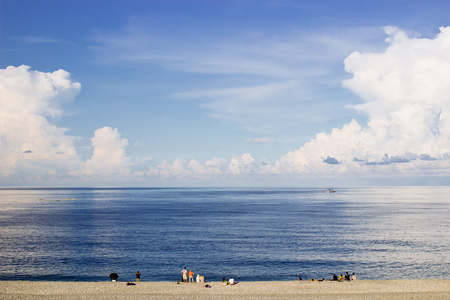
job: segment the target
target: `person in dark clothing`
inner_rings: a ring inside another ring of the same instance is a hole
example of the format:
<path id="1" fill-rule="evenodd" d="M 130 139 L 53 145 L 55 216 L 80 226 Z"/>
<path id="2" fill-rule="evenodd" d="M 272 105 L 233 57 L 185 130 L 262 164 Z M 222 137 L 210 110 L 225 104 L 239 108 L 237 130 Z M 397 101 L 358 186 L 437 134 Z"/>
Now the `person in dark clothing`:
<path id="1" fill-rule="evenodd" d="M 113 282 L 117 281 L 118 277 L 119 277 L 117 273 L 111 273 L 109 277 Z"/>
<path id="2" fill-rule="evenodd" d="M 348 272 L 346 272 L 345 279 L 345 280 L 350 281 L 351 280 L 350 276 Z"/>
<path id="3" fill-rule="evenodd" d="M 136 282 L 140 282 L 140 276 L 141 274 L 138 270 L 136 273 Z"/>

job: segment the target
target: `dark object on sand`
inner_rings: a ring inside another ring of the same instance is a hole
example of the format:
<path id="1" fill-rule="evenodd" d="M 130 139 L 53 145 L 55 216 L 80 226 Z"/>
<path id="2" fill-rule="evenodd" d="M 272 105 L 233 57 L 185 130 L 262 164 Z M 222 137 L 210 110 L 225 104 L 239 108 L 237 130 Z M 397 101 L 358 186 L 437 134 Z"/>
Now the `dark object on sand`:
<path id="1" fill-rule="evenodd" d="M 109 276 L 109 277 L 112 281 L 116 281 L 118 278 L 119 277 L 117 273 L 111 273 Z"/>
<path id="2" fill-rule="evenodd" d="M 207 284 L 203 287 L 207 288 L 211 288 L 213 287 Z"/>
<path id="3" fill-rule="evenodd" d="M 136 284 L 131 282 L 127 282 L 127 286 L 133 285 L 137 285 Z"/>

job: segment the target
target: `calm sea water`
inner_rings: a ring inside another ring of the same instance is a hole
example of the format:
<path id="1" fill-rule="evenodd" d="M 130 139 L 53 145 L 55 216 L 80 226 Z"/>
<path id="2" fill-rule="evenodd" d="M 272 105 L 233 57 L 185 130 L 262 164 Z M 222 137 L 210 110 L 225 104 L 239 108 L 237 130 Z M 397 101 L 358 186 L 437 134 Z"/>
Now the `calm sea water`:
<path id="1" fill-rule="evenodd" d="M 142 281 L 178 281 L 183 267 L 205 276 L 206 281 L 213 281 L 232 276 L 238 281 L 261 280 L 293 280 L 299 276 L 303 278 L 329 278 L 335 273 L 355 272 L 360 279 L 385 279 L 450 278 L 450 187 L 339 188 L 333 195 L 322 189 L 269 188 L 243 189 L 99 189 L 95 188 L 39 189 L 0 189 L 1 209 L 0 280 L 100 281 L 104 281 L 112 271 L 118 273 L 122 281 L 134 280 L 134 274 L 138 269 L 142 274 Z"/>

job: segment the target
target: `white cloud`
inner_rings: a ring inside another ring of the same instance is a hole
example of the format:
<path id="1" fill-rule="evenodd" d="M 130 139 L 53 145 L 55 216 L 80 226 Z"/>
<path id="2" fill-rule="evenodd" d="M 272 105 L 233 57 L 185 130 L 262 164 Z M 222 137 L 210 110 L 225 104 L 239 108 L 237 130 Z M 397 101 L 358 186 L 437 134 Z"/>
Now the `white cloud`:
<path id="1" fill-rule="evenodd" d="M 233 123 L 239 124 L 242 129 L 262 134 L 278 132 L 297 126 L 329 120 L 331 116 L 323 107 L 333 107 L 333 111 L 342 110 L 341 99 L 336 94 L 329 96 L 333 91 L 340 90 L 340 81 L 345 74 L 342 69 L 342 60 L 354 49 L 375 49 L 381 43 L 373 39 L 383 34 L 379 28 L 323 28 L 312 31 L 294 30 L 275 34 L 253 31 L 246 31 L 231 35 L 212 36 L 198 28 L 194 31 L 179 32 L 165 35 L 163 29 L 155 31 L 142 20 L 133 19 L 127 27 L 120 31 L 97 35 L 94 39 L 96 46 L 90 48 L 98 54 L 96 62 L 103 62 L 108 65 L 132 65 L 137 68 L 149 65 L 155 65 L 164 69 L 194 73 L 212 74 L 214 88 L 210 87 L 211 80 L 205 80 L 201 87 L 174 94 L 174 97 L 198 101 L 200 107 L 206 110 L 210 116 Z M 220 77 L 221 87 L 216 85 Z"/>
<path id="2" fill-rule="evenodd" d="M 266 137 L 262 137 L 260 138 L 249 138 L 247 141 L 247 143 L 252 144 L 257 144 L 270 143 L 274 142 L 274 139 L 272 138 Z"/>
<path id="3" fill-rule="evenodd" d="M 124 152 L 128 141 L 121 138 L 117 130 L 106 127 L 97 130 L 91 142 L 94 148 L 92 157 L 87 162 L 82 162 L 74 144 L 79 138 L 67 135 L 68 128 L 57 127 L 56 122 L 64 116 L 64 104 L 73 101 L 81 88 L 80 83 L 72 81 L 69 73 L 63 70 L 47 73 L 31 70 L 29 66 L 22 66 L 16 67 L 11 66 L 0 70 L 0 149 L 1 153 L 0 170 L 2 177 L 2 181 L 14 184 L 56 184 L 69 178 L 78 182 L 77 176 L 116 175 L 127 175 L 129 171 L 129 159 Z"/>
<path id="4" fill-rule="evenodd" d="M 328 133 L 321 132 L 297 150 L 288 153 L 273 163 L 263 159 L 257 162 L 249 152 L 227 159 L 216 157 L 205 162 L 177 159 L 171 162 L 165 160 L 148 167 L 154 160 L 134 159 L 146 164 L 145 169 L 130 163 L 131 159 L 126 155 L 127 139 L 122 138 L 117 128 L 105 127 L 96 130 L 92 140 L 93 156 L 85 162 L 81 162 L 74 145 L 77 138 L 67 135 L 68 129 L 57 127 L 56 121 L 64 115 L 63 104 L 73 100 L 80 89 L 80 84 L 71 81 L 69 73 L 63 70 L 47 73 L 30 70 L 28 66 L 10 67 L 0 71 L 0 117 L 1 149 L 0 171 L 3 177 L 18 176 L 26 173 L 30 176 L 54 176 L 68 175 L 84 178 L 120 178 L 126 180 L 146 177 L 181 180 L 216 180 L 220 182 L 236 178 L 254 178 L 267 175 L 294 175 L 309 178 L 322 178 L 326 176 L 449 176 L 450 169 L 450 27 L 441 28 L 441 33 L 432 39 L 408 36 L 405 32 L 393 27 L 387 27 L 387 49 L 377 52 L 354 52 L 344 60 L 345 68 L 353 77 L 344 81 L 343 86 L 359 96 L 363 103 L 347 106 L 368 116 L 368 124 L 360 124 L 355 119 Z M 261 117 L 275 115 L 282 116 L 286 119 L 312 115 L 307 109 L 302 115 L 300 102 L 310 97 L 312 90 L 304 89 L 303 75 L 296 77 L 288 72 L 293 79 L 275 75 L 264 84 L 250 85 L 240 87 L 190 91 L 175 95 L 181 98 L 197 98 L 216 117 L 237 122 L 244 118 L 248 123 L 259 122 L 245 117 L 251 115 Z M 248 139 L 248 143 L 263 143 L 272 142 L 270 137 Z M 287 62 L 276 56 L 283 68 L 291 68 Z M 287 44 L 272 48 L 292 50 Z M 264 48 L 248 50 L 263 55 Z M 199 68 L 206 72 L 213 64 Z M 278 118 L 271 118 L 272 122 L 277 123 Z M 235 67 L 236 72 L 245 72 Z M 251 72 L 258 73 L 258 67 Z"/>
<path id="5" fill-rule="evenodd" d="M 293 80 L 288 82 L 270 83 L 263 85 L 238 88 L 232 88 L 208 90 L 197 90 L 174 94 L 175 98 L 200 100 L 202 102 L 201 107 L 210 111 L 209 115 L 222 120 L 240 123 L 249 123 L 251 124 L 260 123 L 262 119 L 264 124 L 269 120 L 273 122 L 278 122 L 289 119 L 310 118 L 308 114 L 292 108 L 300 105 L 301 101 L 305 103 L 310 99 L 305 91 L 305 87 L 299 82 Z"/>
<path id="6" fill-rule="evenodd" d="M 66 41 L 62 40 L 56 39 L 40 36 L 16 36 L 14 38 L 25 43 L 67 43 Z"/>
<path id="7" fill-rule="evenodd" d="M 161 162 L 155 167 L 150 167 L 146 175 L 153 176 L 159 176 L 165 178 L 176 178 L 184 180 L 197 179 L 206 180 L 222 178 L 227 179 L 243 175 L 256 174 L 258 165 L 253 157 L 248 153 L 239 156 L 235 156 L 230 159 L 230 161 L 222 158 L 216 158 L 206 161 L 205 164 L 193 159 L 188 162 L 181 159 L 176 159 L 171 163 L 165 160 Z"/>
<path id="8" fill-rule="evenodd" d="M 354 106 L 355 109 L 365 112 L 369 117 L 368 125 L 365 129 L 354 120 L 339 129 L 335 128 L 330 134 L 320 133 L 312 140 L 299 149 L 283 156 L 275 165 L 272 171 L 280 173 L 289 172 L 302 174 L 321 173 L 349 174 L 396 173 L 414 175 L 435 174 L 448 176 L 450 169 L 449 151 L 450 143 L 450 27 L 441 28 L 441 33 L 433 39 L 419 38 L 410 38 L 403 32 L 395 28 L 387 27 L 386 31 L 389 35 L 389 47 L 382 53 L 353 53 L 345 61 L 345 69 L 353 74 L 352 78 L 345 81 L 343 85 L 360 96 L 366 103 Z"/>
<path id="9" fill-rule="evenodd" d="M 69 73 L 63 70 L 59 70 L 52 73 L 47 73 L 31 70 L 29 66 L 22 65 L 18 67 L 11 66 L 0 70 L 0 149 L 1 153 L 0 170 L 2 176 L 43 176 L 47 174 L 58 174 L 54 169 L 66 172 L 80 161 L 74 146 L 75 138 L 65 134 L 69 129 L 58 127 L 53 123 L 64 114 L 62 108 L 63 104 L 74 100 L 81 87 L 80 83 L 71 81 Z"/>
<path id="10" fill-rule="evenodd" d="M 72 173 L 75 175 L 100 176 L 99 175 L 121 175 L 125 176 L 130 174 L 130 160 L 126 153 L 126 147 L 129 141 L 121 136 L 117 129 L 113 129 L 110 127 L 102 127 L 104 128 L 97 129 L 93 138 L 91 139 L 94 149 L 92 157 L 85 162 L 79 170 Z"/>
<path id="11" fill-rule="evenodd" d="M 220 175 L 221 174 L 226 173 L 227 164 L 228 164 L 227 160 L 222 158 L 212 158 L 214 159 L 207 160 L 205 164 L 206 167 L 208 171 L 208 174 L 216 175 Z"/>
<path id="12" fill-rule="evenodd" d="M 234 175 L 247 175 L 251 173 L 255 170 L 255 160 L 249 153 L 245 153 L 247 154 L 244 154 L 240 157 L 234 157 L 230 160 L 229 167 L 229 171 Z"/>

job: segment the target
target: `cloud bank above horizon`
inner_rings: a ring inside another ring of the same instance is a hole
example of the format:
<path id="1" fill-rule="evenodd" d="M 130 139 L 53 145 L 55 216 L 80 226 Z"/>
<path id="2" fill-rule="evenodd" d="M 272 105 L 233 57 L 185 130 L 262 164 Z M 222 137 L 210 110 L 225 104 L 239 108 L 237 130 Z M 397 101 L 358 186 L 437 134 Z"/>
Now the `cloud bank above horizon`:
<path id="1" fill-rule="evenodd" d="M 353 76 L 341 84 L 361 99 L 362 104 L 348 104 L 349 108 L 368 117 L 368 124 L 360 124 L 354 119 L 329 133 L 319 132 L 316 137 L 299 148 L 284 155 L 274 162 L 264 159 L 257 161 L 248 153 L 234 155 L 230 154 L 231 158 L 214 157 L 205 161 L 179 159 L 145 163 L 138 157 L 128 157 L 127 152 L 128 140 L 120 134 L 119 129 L 106 126 L 96 129 L 91 140 L 93 156 L 83 161 L 76 146 L 81 137 L 70 136 L 67 128 L 57 127 L 58 120 L 64 117 L 64 105 L 75 100 L 82 84 L 72 81 L 68 72 L 63 70 L 48 73 L 32 70 L 27 66 L 10 67 L 0 70 L 0 115 L 1 155 L 0 170 L 3 183 L 16 182 L 26 184 L 30 182 L 54 183 L 63 182 L 89 183 L 92 178 L 105 182 L 140 183 L 146 185 L 159 180 L 186 183 L 194 181 L 223 183 L 230 180 L 279 176 L 292 176 L 296 178 L 349 177 L 415 177 L 426 176 L 449 177 L 450 170 L 450 27 L 442 27 L 439 34 L 433 38 L 411 37 L 396 27 L 385 27 L 387 49 L 379 52 L 352 52 L 344 61 L 345 71 Z M 216 114 L 220 111 L 219 119 L 230 120 L 237 116 L 224 113 L 232 107 L 237 100 L 245 99 L 246 103 L 270 102 L 275 103 L 278 98 L 291 99 L 302 84 L 287 78 L 285 82 L 260 86 L 255 90 L 261 92 L 261 99 L 250 88 L 191 91 L 176 93 L 175 97 L 194 97 L 212 100 L 208 105 Z M 248 139 L 248 143 L 257 144 L 274 142 L 270 137 Z M 271 68 L 286 76 L 296 70 L 286 70 L 286 65 L 279 65 Z M 208 68 L 207 60 L 196 69 L 181 66 L 189 72 L 202 72 Z M 256 61 L 252 58 L 244 73 L 253 72 Z M 228 56 L 231 66 L 245 66 L 246 61 L 234 61 Z M 322 112 L 334 113 L 324 107 Z M 271 64 L 276 64 L 276 60 L 269 60 Z"/>

